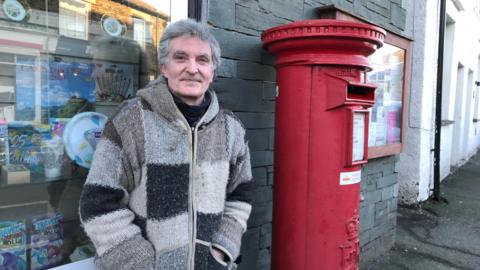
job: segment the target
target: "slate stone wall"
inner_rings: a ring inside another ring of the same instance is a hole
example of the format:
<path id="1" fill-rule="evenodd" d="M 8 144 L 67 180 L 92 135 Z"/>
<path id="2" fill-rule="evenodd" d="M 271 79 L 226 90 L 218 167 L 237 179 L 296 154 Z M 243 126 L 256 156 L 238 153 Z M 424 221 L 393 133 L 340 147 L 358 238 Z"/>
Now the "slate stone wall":
<path id="1" fill-rule="evenodd" d="M 255 185 L 251 192 L 253 204 L 253 211 L 243 241 L 241 270 L 270 269 L 272 218 L 272 201 L 275 103 L 275 70 L 272 65 L 274 58 L 261 48 L 260 33 L 266 29 L 298 20 L 318 18 L 314 8 L 334 4 L 341 8 L 375 23 L 391 31 L 401 33 L 405 27 L 406 12 L 402 5 L 402 0 L 226 0 L 202 0 L 203 20 L 213 27 L 213 32 L 220 44 L 222 51 L 222 64 L 217 72 L 214 87 L 222 104 L 236 113 L 247 128 L 250 144 Z M 361 232 L 362 257 L 367 258 L 373 257 L 377 251 L 389 249 L 393 242 L 381 239 L 393 239 L 396 201 L 395 195 L 398 189 L 395 174 L 392 169 L 395 161 L 393 157 L 371 161 L 363 170 L 362 188 L 365 199 L 361 209 Z"/>
<path id="2" fill-rule="evenodd" d="M 399 185 L 397 179 L 397 175 L 394 170 L 395 166 L 395 156 L 388 157 L 369 160 L 368 165 L 362 168 L 361 195 L 363 199 L 361 203 L 360 214 L 360 235 L 361 253 L 360 260 L 361 264 L 382 254 L 393 246 L 395 239 L 395 233 L 397 217 L 397 202 Z"/>

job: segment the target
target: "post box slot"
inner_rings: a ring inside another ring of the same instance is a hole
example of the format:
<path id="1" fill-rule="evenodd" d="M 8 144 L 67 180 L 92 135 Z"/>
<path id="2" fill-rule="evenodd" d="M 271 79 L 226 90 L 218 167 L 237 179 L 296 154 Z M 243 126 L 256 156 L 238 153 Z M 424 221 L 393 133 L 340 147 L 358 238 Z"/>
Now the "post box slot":
<path id="1" fill-rule="evenodd" d="M 376 86 L 372 84 L 352 81 L 347 80 L 344 78 L 336 76 L 329 74 L 325 77 L 325 84 L 328 89 L 326 92 L 326 102 L 328 110 L 337 108 L 341 106 L 350 105 L 355 105 L 353 104 L 369 107 L 373 105 L 375 101 L 375 92 Z"/>
<path id="2" fill-rule="evenodd" d="M 374 90 L 375 88 L 369 85 L 359 85 L 349 84 L 347 88 L 347 99 L 358 100 L 374 100 Z"/>

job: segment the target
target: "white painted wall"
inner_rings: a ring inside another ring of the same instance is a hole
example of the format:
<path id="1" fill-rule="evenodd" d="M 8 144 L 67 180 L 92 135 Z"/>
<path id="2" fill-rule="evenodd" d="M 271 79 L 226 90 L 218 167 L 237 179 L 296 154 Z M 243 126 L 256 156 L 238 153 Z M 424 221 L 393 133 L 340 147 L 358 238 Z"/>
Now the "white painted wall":
<path id="1" fill-rule="evenodd" d="M 453 135 L 453 116 L 454 112 L 452 107 L 449 106 L 451 97 L 455 97 L 455 94 L 452 90 L 452 86 L 456 79 L 456 66 L 453 65 L 454 52 L 454 38 L 456 25 L 455 22 L 455 18 L 457 18 L 457 14 L 447 14 L 447 22 L 445 32 L 444 57 L 443 80 L 443 87 L 442 91 L 443 95 L 442 102 L 442 121 L 447 124 L 442 124 L 441 133 L 440 170 L 440 176 L 442 179 L 450 174 L 450 159 L 452 152 L 451 142 Z M 453 5 L 450 1 L 449 5 Z"/>
<path id="2" fill-rule="evenodd" d="M 461 62 L 456 61 L 454 65 L 457 66 L 456 75 L 456 82 L 454 87 L 452 90 L 453 96 L 448 105 L 454 109 L 453 122 L 453 135 L 451 143 L 452 150 L 452 154 L 450 158 L 450 165 L 454 167 L 458 167 L 462 162 L 462 152 L 461 145 L 463 145 L 464 135 L 464 131 L 465 103 L 465 67 Z M 447 159 L 449 157 L 444 157 Z"/>
<path id="3" fill-rule="evenodd" d="M 399 155 L 399 159 L 396 165 L 396 171 L 398 172 L 399 186 L 399 198 L 401 202 L 411 204 L 428 198 L 433 165 L 432 160 L 433 137 L 434 121 L 434 99 L 436 83 L 436 78 L 438 35 L 438 1 L 434 0 L 414 1 L 413 18 L 414 22 L 413 27 L 413 35 L 410 89 L 409 111 L 407 120 L 406 139 L 404 152 Z"/>
<path id="4" fill-rule="evenodd" d="M 179 20 L 188 18 L 188 0 L 172 0 L 171 3 L 171 22 L 174 22 Z"/>
<path id="5" fill-rule="evenodd" d="M 450 166 L 457 167 L 462 165 L 478 150 L 479 144 L 478 123 L 474 123 L 473 119 L 477 119 L 479 98 L 477 91 L 478 87 L 473 84 L 478 77 L 480 46 L 479 47 L 480 29 L 479 31 L 480 24 L 479 1 L 473 1 L 464 0 L 457 1 L 460 5 L 454 5 L 452 1 L 448 1 L 447 10 L 447 14 L 454 21 L 455 27 L 455 33 L 453 39 L 445 42 L 453 42 L 453 54 L 449 76 L 452 83 L 444 87 L 444 92 L 450 92 L 450 96 L 445 94 L 442 109 L 447 108 L 450 112 L 447 116 L 449 120 L 454 120 L 452 139 L 445 138 L 446 142 L 442 142 L 442 146 L 451 149 L 451 155 L 441 156 L 445 160 L 450 159 Z M 447 171 L 449 165 L 442 161 L 442 171 Z M 454 69 L 462 64 L 463 68 L 460 73 Z M 443 120 L 447 119 L 444 114 Z M 442 178 L 447 176 L 442 174 Z M 447 145 L 450 140 L 450 146 Z M 456 110 L 458 114 L 454 114 Z"/>
<path id="6" fill-rule="evenodd" d="M 463 0 L 447 0 L 447 14 L 449 25 L 446 30 L 442 108 L 442 120 L 454 121 L 454 124 L 442 126 L 440 171 L 442 180 L 451 172 L 451 166 L 458 166 L 463 164 L 480 148 L 480 122 L 474 123 L 473 119 L 480 119 L 480 101 L 479 88 L 473 84 L 475 80 L 480 80 L 478 70 L 480 66 L 480 12 L 479 1 Z M 406 133 L 406 139 L 404 152 L 400 154 L 396 165 L 399 181 L 399 198 L 402 203 L 413 204 L 426 200 L 430 196 L 433 185 L 433 160 L 434 136 L 436 76 L 438 59 L 439 1 L 435 0 L 414 1 L 412 31 L 413 35 L 410 89 L 409 112 Z"/>
<path id="7" fill-rule="evenodd" d="M 464 142 L 462 150 L 462 153 L 467 161 L 475 152 L 476 148 L 473 141 L 474 137 L 473 109 L 473 105 L 475 102 L 473 91 L 474 82 L 473 77 L 473 70 L 469 68 L 467 77 L 466 94 L 466 101 L 465 125 Z"/>
<path id="8" fill-rule="evenodd" d="M 474 144 L 475 144 L 477 149 L 479 149 L 480 147 L 480 86 L 475 85 L 474 88 L 474 92 L 476 97 L 475 104 L 474 114 L 474 118 L 477 121 L 474 126 L 474 137 L 475 135 Z M 477 81 L 479 85 L 480 83 L 480 55 L 478 57 L 477 72 L 476 83 Z M 480 6 L 479 9 L 480 11 Z"/>
<path id="9" fill-rule="evenodd" d="M 162 1 L 156 0 L 143 0 L 143 2 L 145 2 L 153 6 L 158 10 L 166 14 L 170 14 L 171 22 L 174 22 L 182 19 L 186 19 L 188 16 L 188 0 L 160 0 Z"/>

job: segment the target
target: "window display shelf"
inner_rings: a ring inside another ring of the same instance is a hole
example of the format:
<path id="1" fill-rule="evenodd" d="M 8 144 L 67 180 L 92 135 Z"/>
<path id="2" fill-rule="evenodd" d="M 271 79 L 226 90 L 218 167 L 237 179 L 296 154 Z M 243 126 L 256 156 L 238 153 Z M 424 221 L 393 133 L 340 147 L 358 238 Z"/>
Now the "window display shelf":
<path id="1" fill-rule="evenodd" d="M 73 196 L 79 198 L 86 176 L 81 174 L 77 175 L 73 175 L 69 177 L 63 177 L 54 181 L 40 181 L 40 179 L 33 182 L 25 184 L 3 185 L 0 188 L 0 208 L 7 208 L 11 206 L 15 206 L 28 205 L 35 202 L 48 202 L 54 200 L 57 198 L 62 198 L 66 196 L 71 197 Z M 71 191 L 75 191 L 79 194 L 64 194 L 66 186 Z"/>
<path id="2" fill-rule="evenodd" d="M 29 182 L 27 183 L 11 184 L 7 184 L 3 176 L 0 176 L 0 194 L 2 189 L 22 189 L 26 186 L 39 185 L 46 185 L 58 182 L 73 181 L 81 181 L 86 179 L 88 173 L 85 169 L 78 167 L 78 170 L 83 172 L 75 173 L 71 175 L 67 176 L 62 176 L 55 178 L 47 178 L 44 176 L 35 176 L 31 177 Z"/>

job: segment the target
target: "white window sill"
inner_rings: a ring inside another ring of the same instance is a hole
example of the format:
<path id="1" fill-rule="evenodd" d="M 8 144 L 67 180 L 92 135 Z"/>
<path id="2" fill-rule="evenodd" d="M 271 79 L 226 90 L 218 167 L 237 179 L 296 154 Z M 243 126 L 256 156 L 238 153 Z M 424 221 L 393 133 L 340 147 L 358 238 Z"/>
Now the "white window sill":
<path id="1" fill-rule="evenodd" d="M 93 262 L 93 258 L 89 258 L 81 261 L 79 261 L 65 265 L 59 266 L 60 267 L 51 268 L 51 270 L 94 270 L 96 269 L 94 264 Z"/>

